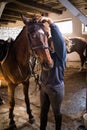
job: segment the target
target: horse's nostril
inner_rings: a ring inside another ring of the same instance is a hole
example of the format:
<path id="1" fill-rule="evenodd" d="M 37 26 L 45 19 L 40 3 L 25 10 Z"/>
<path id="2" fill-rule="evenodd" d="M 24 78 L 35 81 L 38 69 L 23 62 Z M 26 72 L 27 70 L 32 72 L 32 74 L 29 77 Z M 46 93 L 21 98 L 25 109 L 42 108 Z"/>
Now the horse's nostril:
<path id="1" fill-rule="evenodd" d="M 42 66 L 44 70 L 48 70 L 53 68 L 54 64 L 54 62 L 51 63 L 53 64 L 49 64 L 45 62 L 41 64 L 43 65 Z"/>
<path id="2" fill-rule="evenodd" d="M 47 63 L 45 62 L 43 62 L 42 65 L 43 67 L 47 67 Z"/>
<path id="3" fill-rule="evenodd" d="M 51 69 L 52 68 L 54 67 L 54 62 L 53 60 L 52 64 L 49 65 Z"/>

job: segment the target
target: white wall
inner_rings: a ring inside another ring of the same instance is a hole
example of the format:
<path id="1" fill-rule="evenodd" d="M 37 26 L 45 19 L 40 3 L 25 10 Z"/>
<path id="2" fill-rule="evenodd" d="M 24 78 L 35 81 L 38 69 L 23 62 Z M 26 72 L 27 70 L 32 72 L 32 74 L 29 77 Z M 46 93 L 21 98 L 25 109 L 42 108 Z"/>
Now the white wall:
<path id="1" fill-rule="evenodd" d="M 70 34 L 64 35 L 68 37 L 73 37 L 77 36 L 87 38 L 87 35 L 82 35 L 82 25 L 81 21 L 67 10 L 65 11 L 64 11 L 62 15 L 59 15 L 51 13 L 50 12 L 49 17 L 51 17 L 54 21 L 58 21 L 66 19 L 72 19 L 73 26 L 73 30 L 72 34 Z M 67 61 L 80 61 L 80 59 L 79 55 L 75 52 L 72 53 L 67 55 Z"/>
<path id="2" fill-rule="evenodd" d="M 73 27 L 73 33 L 69 35 L 66 35 L 71 37 L 78 36 L 82 36 L 82 30 L 81 32 L 82 26 L 82 25 L 79 19 L 76 19 L 78 18 L 73 15 L 67 10 L 68 11 L 64 11 L 62 15 L 59 15 L 51 13 L 50 12 L 49 17 L 50 17 L 55 21 L 67 19 L 72 19 Z"/>
<path id="3" fill-rule="evenodd" d="M 24 22 L 18 21 L 14 24 L 15 23 L 10 23 L 5 25 L 3 24 L 0 28 L 0 39 L 2 39 L 6 40 L 10 37 L 12 37 L 14 40 L 16 38 L 22 29 L 24 25 L 23 23 Z"/>

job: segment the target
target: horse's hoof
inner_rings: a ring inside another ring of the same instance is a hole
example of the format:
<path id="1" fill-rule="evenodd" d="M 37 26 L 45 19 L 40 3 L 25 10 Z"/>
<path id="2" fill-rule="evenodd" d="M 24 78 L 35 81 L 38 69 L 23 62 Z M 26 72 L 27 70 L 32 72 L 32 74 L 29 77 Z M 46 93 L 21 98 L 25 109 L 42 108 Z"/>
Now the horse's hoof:
<path id="1" fill-rule="evenodd" d="M 14 126 L 15 125 L 15 121 L 13 120 L 11 120 L 9 124 L 9 126 Z"/>
<path id="2" fill-rule="evenodd" d="M 83 70 L 83 68 L 81 68 L 80 67 L 79 72 L 82 72 Z"/>
<path id="3" fill-rule="evenodd" d="M 17 130 L 17 128 L 15 124 L 13 125 L 9 125 L 9 127 L 3 130 Z"/>
<path id="4" fill-rule="evenodd" d="M 15 124 L 13 126 L 12 124 L 9 128 L 9 130 L 17 130 L 17 128 Z"/>
<path id="5" fill-rule="evenodd" d="M 4 100 L 0 100 L 0 105 L 6 104 L 5 103 L 5 101 Z"/>
<path id="6" fill-rule="evenodd" d="M 34 120 L 36 119 L 32 118 L 30 120 L 29 118 L 29 123 L 32 124 L 36 121 Z"/>
<path id="7" fill-rule="evenodd" d="M 78 130 L 86 130 L 84 125 L 80 125 L 77 129 Z"/>
<path id="8" fill-rule="evenodd" d="M 16 124 L 14 124 L 10 126 L 11 129 L 9 130 L 17 130 Z"/>

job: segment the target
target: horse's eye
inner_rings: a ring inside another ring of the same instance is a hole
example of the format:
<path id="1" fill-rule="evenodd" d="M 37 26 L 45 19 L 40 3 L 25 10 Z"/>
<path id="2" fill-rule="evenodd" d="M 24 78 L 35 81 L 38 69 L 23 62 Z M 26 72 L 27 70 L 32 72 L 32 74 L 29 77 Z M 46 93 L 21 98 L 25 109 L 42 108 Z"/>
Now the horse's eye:
<path id="1" fill-rule="evenodd" d="M 36 38 L 36 33 L 34 32 L 30 32 L 30 36 L 33 38 Z"/>

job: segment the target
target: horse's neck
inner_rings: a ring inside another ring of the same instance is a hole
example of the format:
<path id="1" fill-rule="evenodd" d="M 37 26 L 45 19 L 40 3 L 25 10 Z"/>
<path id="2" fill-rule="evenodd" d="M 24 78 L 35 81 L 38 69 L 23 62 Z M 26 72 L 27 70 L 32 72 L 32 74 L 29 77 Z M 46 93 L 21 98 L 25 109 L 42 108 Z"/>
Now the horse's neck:
<path id="1" fill-rule="evenodd" d="M 24 49 L 22 48 L 28 46 L 28 41 L 26 33 L 26 28 L 23 28 L 23 29 L 17 37 L 15 41 L 15 45 L 14 46 L 18 48 L 18 46 L 21 50 L 21 48 Z"/>
<path id="2" fill-rule="evenodd" d="M 26 28 L 22 28 L 24 29 L 22 31 L 16 39 L 14 45 L 14 51 L 16 58 L 16 59 L 20 64 L 26 64 L 27 60 L 28 62 L 29 56 L 29 45 L 27 36 L 26 32 Z M 24 63 L 24 62 L 25 62 L 26 63 Z"/>

